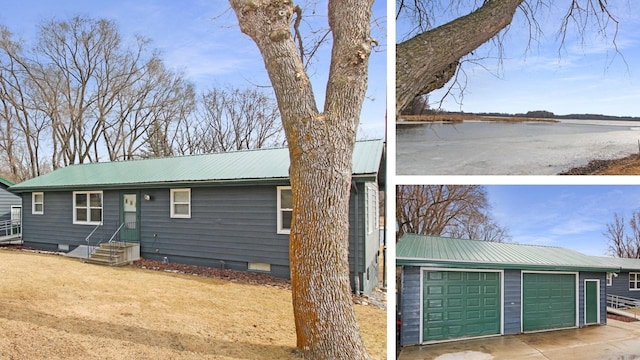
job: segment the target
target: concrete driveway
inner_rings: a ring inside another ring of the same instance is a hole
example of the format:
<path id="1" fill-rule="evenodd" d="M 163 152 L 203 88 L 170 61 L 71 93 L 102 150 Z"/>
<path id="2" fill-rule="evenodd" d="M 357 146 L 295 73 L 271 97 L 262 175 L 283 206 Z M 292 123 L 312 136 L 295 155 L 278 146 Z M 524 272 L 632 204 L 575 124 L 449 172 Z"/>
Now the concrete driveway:
<path id="1" fill-rule="evenodd" d="M 608 325 L 586 327 L 586 328 L 504 336 L 479 339 L 421 346 L 409 346 L 402 349 L 399 360 L 451 360 L 458 359 L 469 360 L 514 359 L 591 360 L 609 359 L 624 360 L 640 359 L 640 322 L 627 323 L 615 320 L 608 319 Z"/>

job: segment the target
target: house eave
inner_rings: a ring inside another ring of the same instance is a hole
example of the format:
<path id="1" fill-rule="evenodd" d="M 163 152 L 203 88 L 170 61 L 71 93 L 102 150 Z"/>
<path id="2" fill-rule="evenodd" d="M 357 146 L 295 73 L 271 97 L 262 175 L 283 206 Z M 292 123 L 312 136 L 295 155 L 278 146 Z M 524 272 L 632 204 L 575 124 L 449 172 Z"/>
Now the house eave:
<path id="1" fill-rule="evenodd" d="M 408 266 L 457 269 L 471 268 L 476 269 L 502 269 L 519 270 L 542 271 L 569 271 L 592 272 L 612 272 L 617 273 L 621 270 L 619 268 L 582 265 L 550 264 L 536 264 L 514 263 L 499 263 L 468 261 L 445 261 L 438 259 L 397 258 L 396 262 L 397 266 Z"/>
<path id="2" fill-rule="evenodd" d="M 209 187 L 232 186 L 271 185 L 289 185 L 289 177 L 274 177 L 271 178 L 233 179 L 207 180 L 187 180 L 167 182 L 122 183 L 90 184 L 80 184 L 58 185 L 30 187 L 11 187 L 7 189 L 14 193 L 26 193 L 36 191 L 66 191 L 93 190 L 97 189 L 106 190 L 141 189 L 163 188 L 184 187 Z M 376 181 L 377 174 L 355 174 L 351 178 L 357 182 Z"/>

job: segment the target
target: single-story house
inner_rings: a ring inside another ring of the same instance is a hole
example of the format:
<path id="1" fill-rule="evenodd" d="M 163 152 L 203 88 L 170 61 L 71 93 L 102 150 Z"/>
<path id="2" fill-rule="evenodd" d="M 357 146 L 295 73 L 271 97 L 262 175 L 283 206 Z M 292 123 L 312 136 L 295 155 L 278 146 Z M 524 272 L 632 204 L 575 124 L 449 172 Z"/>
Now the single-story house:
<path id="1" fill-rule="evenodd" d="M 212 154 L 77 165 L 69 166 L 13 186 L 9 189 L 21 196 L 24 209 L 23 220 L 23 238 L 25 246 L 58 251 L 71 251 L 96 239 L 105 241 L 116 235 L 120 240 L 138 244 L 142 258 L 172 262 L 261 272 L 284 278 L 289 278 L 289 237 L 291 217 L 291 190 L 289 180 L 289 153 L 287 147 Z M 356 142 L 353 157 L 353 170 L 350 212 L 349 256 L 352 286 L 356 292 L 369 293 L 378 283 L 378 193 L 384 184 L 384 144 L 381 139 Z"/>
<path id="2" fill-rule="evenodd" d="M 9 220 L 19 220 L 20 217 L 21 199 L 20 197 L 12 193 L 7 190 L 9 187 L 14 185 L 14 183 L 1 177 L 0 178 L 0 223 L 5 222 Z"/>
<path id="3" fill-rule="evenodd" d="M 405 234 L 396 245 L 397 264 L 401 269 L 399 310 L 401 314 L 401 345 L 422 344 L 478 337 L 582 327 L 586 325 L 606 323 L 606 297 L 605 280 L 607 272 L 616 272 L 617 268 L 604 264 L 596 258 L 564 248 L 457 239 L 410 234 Z"/>
<path id="4" fill-rule="evenodd" d="M 607 294 L 639 300 L 640 302 L 640 259 L 626 258 L 598 257 L 599 260 L 604 263 L 619 269 L 616 273 L 608 273 L 606 280 Z"/>

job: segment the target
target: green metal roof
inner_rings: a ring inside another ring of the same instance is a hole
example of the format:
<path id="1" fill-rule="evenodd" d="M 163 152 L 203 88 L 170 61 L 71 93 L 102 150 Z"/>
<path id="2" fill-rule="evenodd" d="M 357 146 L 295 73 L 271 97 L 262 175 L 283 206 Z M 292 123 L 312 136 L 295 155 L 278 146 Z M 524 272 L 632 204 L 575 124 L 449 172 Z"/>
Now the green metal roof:
<path id="1" fill-rule="evenodd" d="M 40 190 L 63 190 L 67 189 L 144 187 L 171 184 L 251 183 L 272 180 L 286 180 L 289 176 L 289 153 L 287 148 L 276 148 L 198 155 L 103 163 L 72 165 L 12 186 L 10 190 L 16 192 Z M 379 140 L 357 141 L 353 156 L 353 176 L 371 176 L 374 180 L 378 173 L 383 153 L 383 141 Z"/>
<path id="2" fill-rule="evenodd" d="M 623 270 L 630 271 L 640 271 L 640 259 L 630 258 L 625 258 L 603 257 L 595 257 L 601 262 L 617 268 L 621 271 Z"/>
<path id="3" fill-rule="evenodd" d="M 596 257 L 585 255 L 569 249 L 558 247 L 529 245 L 510 243 L 501 243 L 484 241 L 448 238 L 410 234 L 405 234 L 396 245 L 397 265 L 404 265 L 453 268 L 517 269 L 534 270 L 578 271 L 616 272 L 620 269 Z"/>
<path id="4" fill-rule="evenodd" d="M 5 185 L 7 187 L 13 186 L 14 184 L 14 183 L 8 180 L 1 177 L 0 178 L 0 184 Z"/>

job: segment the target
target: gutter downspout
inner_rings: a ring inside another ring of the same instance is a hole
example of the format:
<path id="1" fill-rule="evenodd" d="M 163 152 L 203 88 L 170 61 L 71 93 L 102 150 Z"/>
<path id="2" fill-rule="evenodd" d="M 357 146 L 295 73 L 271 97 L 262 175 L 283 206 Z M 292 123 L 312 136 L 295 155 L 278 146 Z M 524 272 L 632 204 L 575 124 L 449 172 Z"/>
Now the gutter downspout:
<path id="1" fill-rule="evenodd" d="M 359 195 L 356 182 L 352 180 L 352 188 L 354 192 L 355 196 L 354 201 L 355 205 L 354 238 L 354 288 L 356 296 L 361 294 L 360 288 L 359 269 L 359 212 Z"/>

